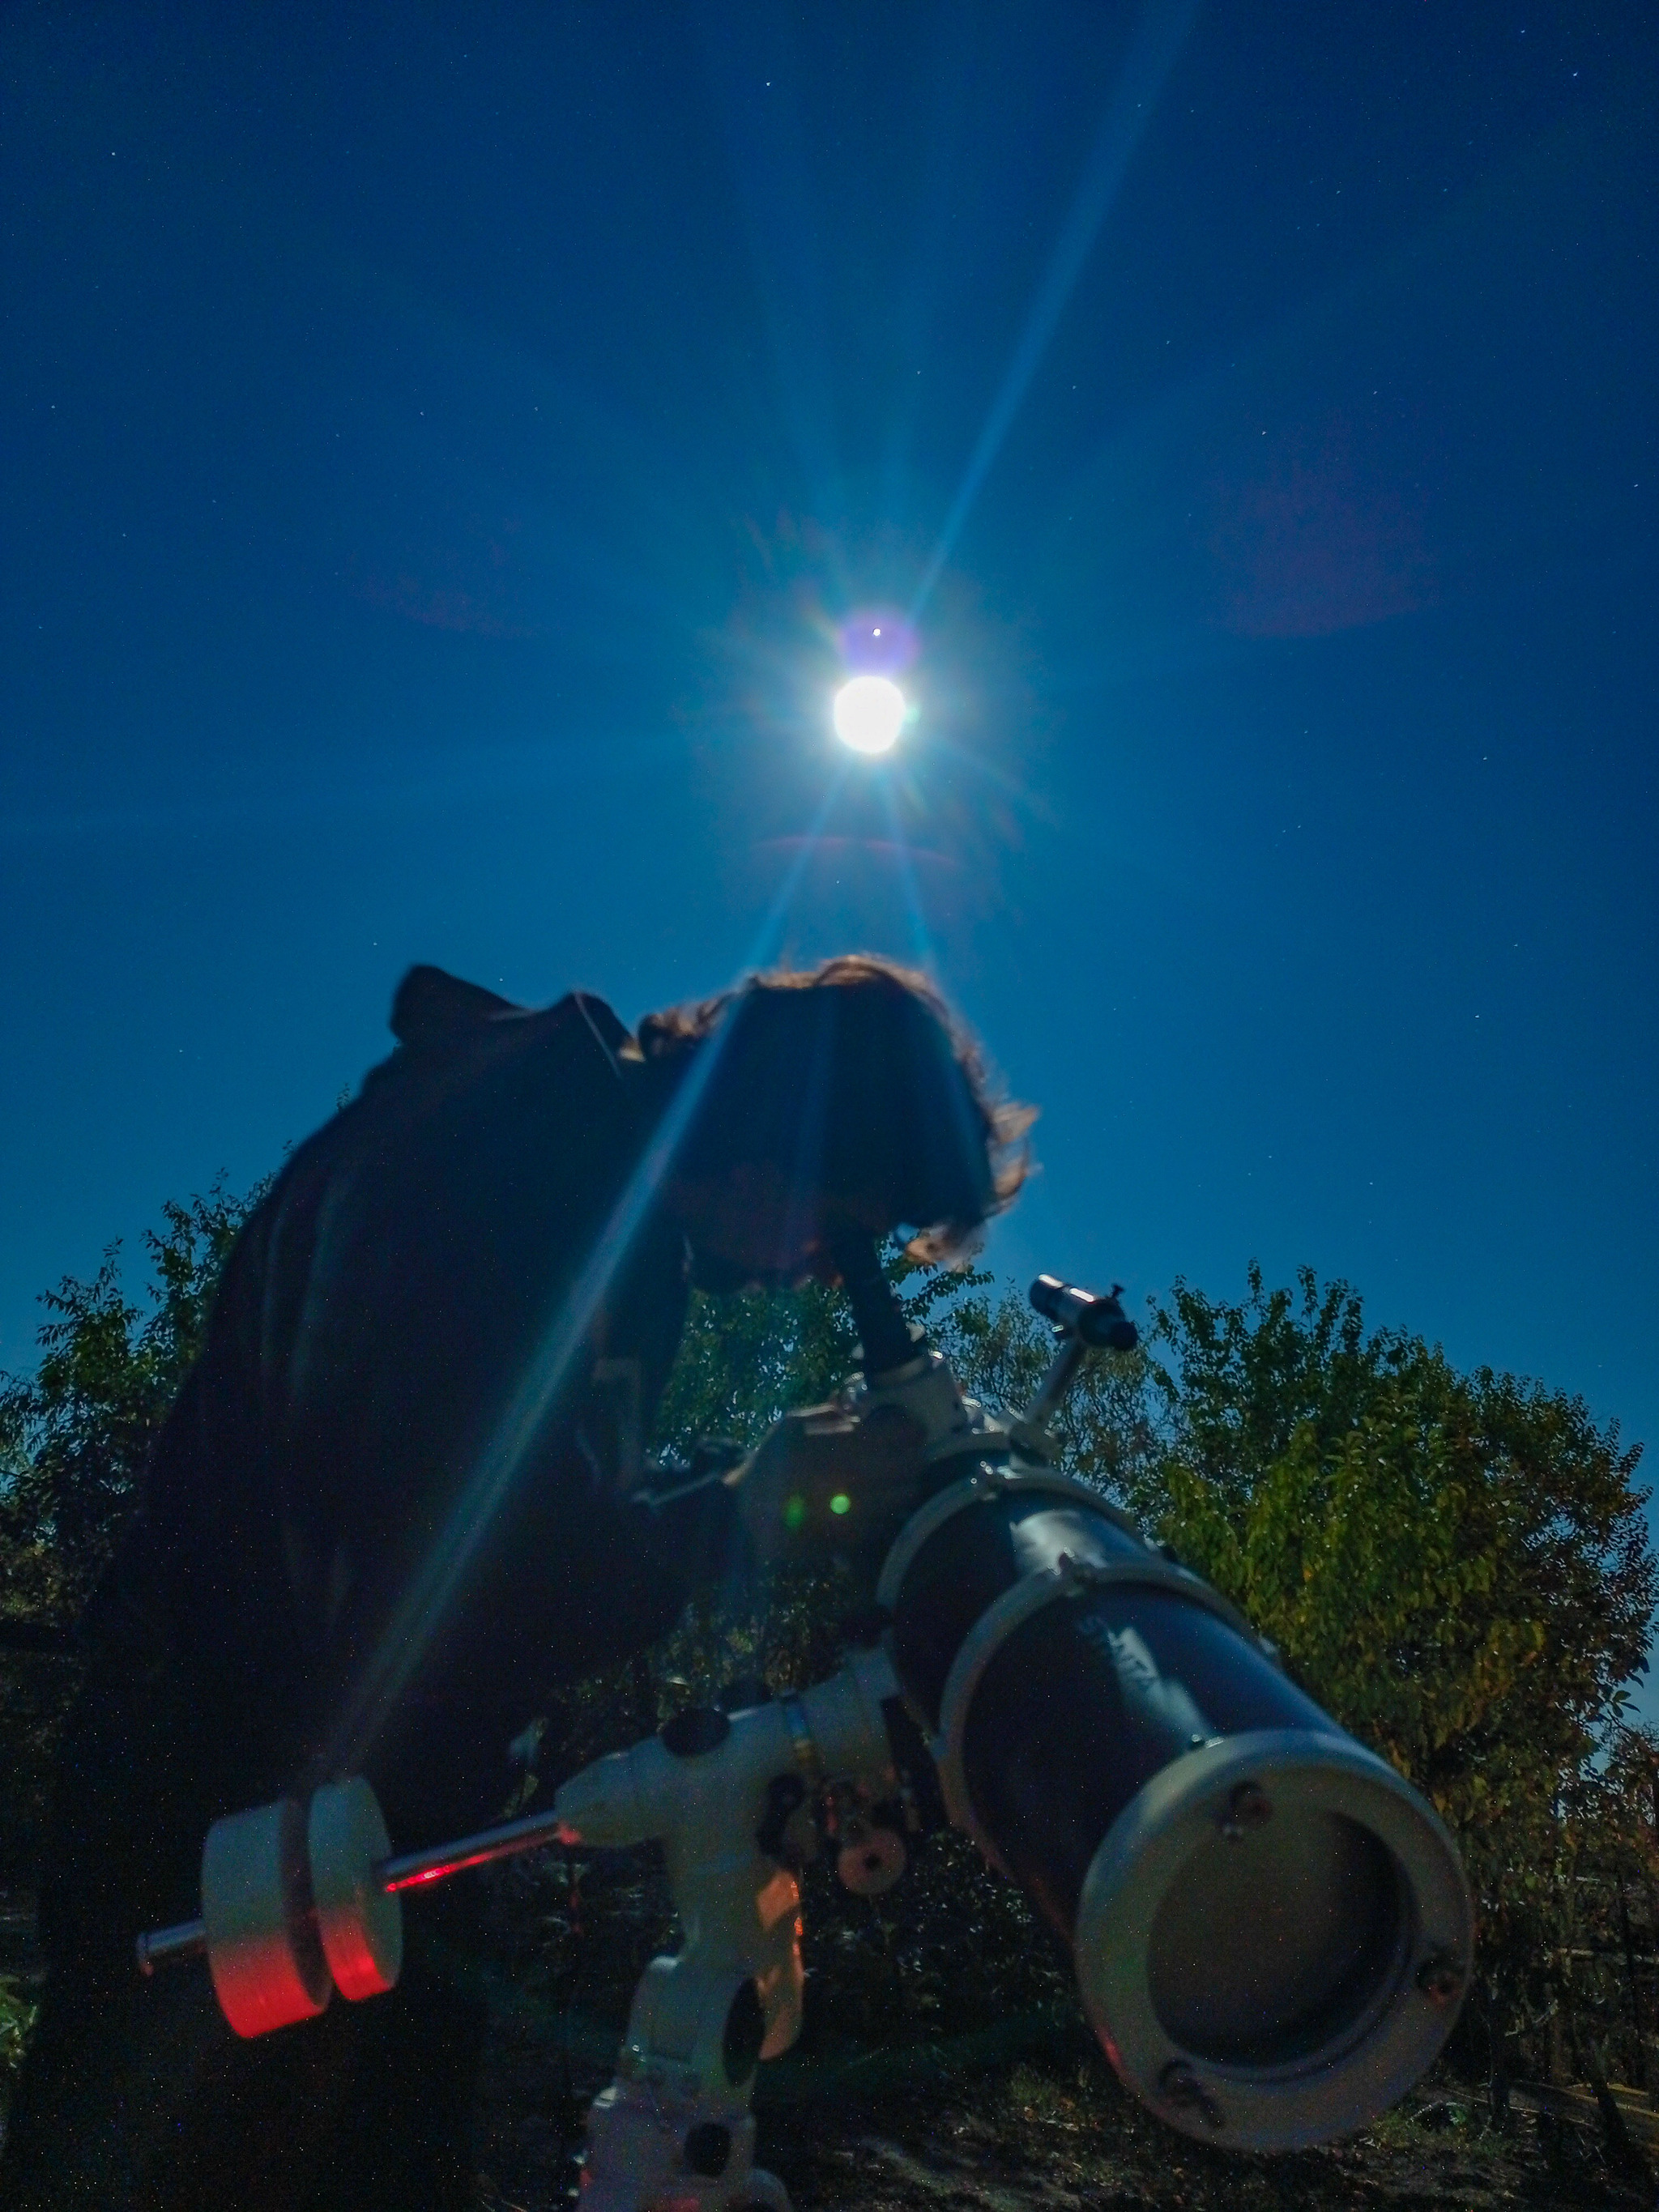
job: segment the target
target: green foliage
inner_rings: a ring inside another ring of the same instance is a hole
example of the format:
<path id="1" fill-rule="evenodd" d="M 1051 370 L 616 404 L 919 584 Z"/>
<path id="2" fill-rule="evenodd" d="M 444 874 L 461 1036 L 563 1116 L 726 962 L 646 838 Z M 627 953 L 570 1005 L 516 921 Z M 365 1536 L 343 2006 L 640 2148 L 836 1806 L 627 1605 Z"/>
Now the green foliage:
<path id="1" fill-rule="evenodd" d="M 1581 1949 L 1585 1854 L 1653 1852 L 1650 1804 L 1638 1779 L 1653 1772 L 1653 1747 L 1625 1727 L 1626 1685 L 1645 1664 L 1656 1586 L 1635 1475 L 1639 1453 L 1595 1425 L 1582 1401 L 1486 1370 L 1460 1376 L 1436 1347 L 1397 1331 L 1366 1334 L 1358 1297 L 1304 1272 L 1299 1298 L 1251 1273 L 1248 1298 L 1230 1306 L 1179 1285 L 1152 1330 L 1166 1442 L 1152 1499 L 1163 1533 L 1279 1645 L 1291 1670 L 1328 1711 L 1425 1790 L 1459 1838 L 1481 1909 L 1483 1969 L 1506 2023 L 1520 2017 L 1522 1984 L 1545 1963 Z"/>
<path id="2" fill-rule="evenodd" d="M 152 1278 L 137 1302 L 128 1297 L 120 1280 L 118 1245 L 111 1245 L 90 1282 L 67 1276 L 41 1299 L 50 1316 L 39 1332 L 41 1357 L 35 1373 L 0 1381 L 0 1614 L 72 1618 L 111 1554 L 155 1434 L 202 1340 L 214 1286 L 240 1222 L 261 1193 L 234 1199 L 219 1184 L 205 1196 L 163 1206 L 163 1227 L 143 1234 Z"/>
<path id="3" fill-rule="evenodd" d="M 1159 1403 L 1150 1388 L 1150 1370 L 1144 1354 L 1087 1353 L 1050 1427 L 1065 1470 L 1137 1510 L 1154 1492 L 1164 1444 L 1157 1423 Z M 998 1413 L 1014 1413 L 1030 1401 L 1056 1350 L 1053 1333 L 1015 1291 L 1006 1289 L 994 1299 L 984 1294 L 988 1277 L 975 1276 L 933 1325 L 933 1332 L 965 1390 Z"/>
<path id="4" fill-rule="evenodd" d="M 906 1874 L 892 1891 L 876 1899 L 853 1899 L 840 1887 L 827 1860 L 816 1863 L 803 1879 L 804 1958 L 808 1975 L 808 2054 L 861 2044 L 946 2038 L 1019 2014 L 1051 2014 L 1073 2000 L 1070 1965 L 1019 1889 L 988 1866 L 975 1845 L 953 1829 L 913 1843 Z"/>
<path id="5" fill-rule="evenodd" d="M 1639 1453 L 1597 1430 L 1582 1401 L 1486 1370 L 1464 1377 L 1422 1340 L 1389 1332 L 1364 1337 L 1358 1299 L 1304 1274 L 1299 1312 L 1286 1292 L 1266 1293 L 1256 1273 L 1245 1304 L 1224 1307 L 1181 1285 L 1154 1333 L 1175 1359 L 1162 1377 L 1170 1439 L 1160 1471 L 1166 1528 L 1196 1565 L 1239 1602 L 1336 1716 L 1384 1751 L 1460 1826 L 1511 1821 L 1578 1774 L 1622 1708 L 1622 1685 L 1644 1667 L 1656 1584 L 1633 1476 Z"/>
<path id="6" fill-rule="evenodd" d="M 21 2066 L 38 2008 L 15 1977 L 0 1974 L 0 2082 L 15 2074 Z"/>
<path id="7" fill-rule="evenodd" d="M 846 1299 L 840 1291 L 809 1281 L 795 1287 L 719 1297 L 694 1293 L 684 1340 L 656 1421 L 655 1441 L 659 1451 L 689 1453 L 699 1437 L 725 1436 L 751 1444 L 789 1408 L 825 1401 L 855 1368 L 855 1330 Z M 981 1273 L 921 1268 L 894 1249 L 885 1265 L 908 1318 L 938 1336 L 992 1279 Z"/>
<path id="8" fill-rule="evenodd" d="M 1064 1467 L 1129 1506 L 1243 1607 L 1321 1704 L 1426 1790 L 1460 1838 L 1482 1907 L 1480 2012 L 1497 2048 L 1510 2033 L 1553 2039 L 1576 2069 L 1611 2068 L 1635 1947 L 1655 1944 L 1656 1741 L 1628 1724 L 1626 1685 L 1644 1667 L 1657 1586 L 1635 1480 L 1639 1457 L 1571 1396 L 1484 1370 L 1465 1376 L 1419 1337 L 1366 1328 L 1358 1297 L 1304 1270 L 1295 1290 L 1269 1290 L 1253 1269 L 1244 1300 L 1229 1304 L 1178 1284 L 1134 1355 L 1088 1357 L 1054 1427 Z M 154 1435 L 202 1339 L 215 1281 L 249 1205 L 220 1189 L 165 1212 L 144 1243 L 151 1280 L 130 1297 L 112 1247 L 95 1276 L 48 1292 L 36 1373 L 0 1380 L 0 1628 L 70 1621 L 111 1553 Z M 1061 1984 L 1022 1899 L 955 1838 L 932 1841 L 890 1899 L 860 1902 L 815 1872 L 808 1901 L 816 2021 L 830 2038 L 932 2033 L 952 2018 L 1048 2002 Z M 550 1713 L 546 1783 L 743 1675 L 781 1690 L 819 1680 L 839 1662 L 841 1623 L 863 1597 L 847 1576 L 780 1575 L 742 1607 L 700 1598 L 658 1652 L 568 1689 Z M 708 1434 L 753 1443 L 787 1407 L 823 1401 L 854 1368 L 854 1328 L 842 1294 L 815 1285 L 720 1300 L 697 1297 L 658 1422 L 658 1449 L 684 1451 Z M 1054 1350 L 1050 1331 L 986 1275 L 919 1269 L 893 1252 L 888 1274 L 971 1392 L 1000 1412 L 1028 1401 Z M 45 1656 L 10 1653 L 0 1670 L 0 1781 L 16 1835 L 33 1825 L 52 1719 L 71 1669 Z M 0 2002 L 0 2041 L 21 2033 L 10 1998 Z"/>
<path id="9" fill-rule="evenodd" d="M 55 1739 L 81 1677 L 76 1657 L 53 1655 L 51 1644 L 70 1628 L 114 1549 L 155 1434 L 201 1342 L 214 1287 L 240 1222 L 260 1194 L 236 1200 L 217 1185 L 206 1196 L 163 1207 L 161 1226 L 143 1240 L 150 1279 L 131 1297 L 121 1281 L 118 1247 L 111 1246 L 91 1281 L 67 1277 L 42 1299 L 48 1316 L 39 1334 L 40 1359 L 33 1375 L 0 1377 L 0 1875 L 20 1875 L 31 1867 L 43 1825 Z M 20 2000 L 0 1992 L 0 2048 L 21 2047 Z"/>

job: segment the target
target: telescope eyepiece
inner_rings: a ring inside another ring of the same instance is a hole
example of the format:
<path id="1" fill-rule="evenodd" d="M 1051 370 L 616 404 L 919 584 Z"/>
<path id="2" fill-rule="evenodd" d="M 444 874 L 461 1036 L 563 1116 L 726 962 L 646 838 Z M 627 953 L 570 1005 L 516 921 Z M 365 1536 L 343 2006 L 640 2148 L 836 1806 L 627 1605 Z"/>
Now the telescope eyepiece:
<path id="1" fill-rule="evenodd" d="M 868 1235 L 854 1230 L 838 1229 L 830 1238 L 830 1249 L 850 1305 L 861 1349 L 863 1369 L 867 1378 L 895 1372 L 917 1357 L 917 1343 L 883 1270 L 875 1241 Z"/>
<path id="2" fill-rule="evenodd" d="M 1122 1285 L 1115 1284 L 1109 1294 L 1099 1295 L 1065 1284 L 1054 1275 L 1042 1274 L 1032 1283 L 1029 1294 L 1031 1307 L 1065 1334 L 1093 1348 L 1129 1352 L 1138 1346 L 1138 1331 L 1134 1323 L 1127 1317 L 1118 1300 Z"/>

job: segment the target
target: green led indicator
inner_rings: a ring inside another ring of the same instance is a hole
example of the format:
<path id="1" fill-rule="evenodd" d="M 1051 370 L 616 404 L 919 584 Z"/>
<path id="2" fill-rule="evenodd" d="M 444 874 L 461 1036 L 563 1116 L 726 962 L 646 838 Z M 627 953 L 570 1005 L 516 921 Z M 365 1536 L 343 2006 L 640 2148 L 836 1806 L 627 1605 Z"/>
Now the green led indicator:
<path id="1" fill-rule="evenodd" d="M 830 1512 L 836 1516 L 843 1516 L 850 1510 L 852 1501 L 847 1493 L 836 1493 L 830 1501 Z"/>
<path id="2" fill-rule="evenodd" d="M 792 1531 L 798 1529 L 802 1526 L 806 1516 L 806 1503 L 803 1495 L 797 1494 L 791 1497 L 785 1504 L 783 1516 L 786 1527 Z"/>

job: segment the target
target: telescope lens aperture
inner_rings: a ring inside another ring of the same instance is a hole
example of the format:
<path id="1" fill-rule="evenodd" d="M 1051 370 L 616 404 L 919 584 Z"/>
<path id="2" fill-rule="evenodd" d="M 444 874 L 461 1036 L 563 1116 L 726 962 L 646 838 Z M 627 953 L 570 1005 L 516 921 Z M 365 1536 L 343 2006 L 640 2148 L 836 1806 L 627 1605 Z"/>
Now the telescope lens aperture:
<path id="1" fill-rule="evenodd" d="M 1455 1853 L 1431 1809 L 1385 1763 L 1338 1733 L 1267 1729 L 1216 1741 L 1162 1770 L 1112 1826 L 1082 1885 L 1074 1948 L 1083 2002 L 1121 2079 L 1177 2126 L 1234 2149 L 1285 2150 L 1350 2132 L 1389 2106 L 1432 2063 L 1455 2017 L 1473 1935 L 1470 1900 Z M 1241 1825 L 1231 1812 L 1245 1784 L 1267 1801 L 1271 1816 Z M 1448 1962 L 1442 1983 L 1425 1972 L 1424 1961 Z"/>
<path id="2" fill-rule="evenodd" d="M 1377 1837 L 1350 1818 L 1314 1808 L 1284 1810 L 1248 1828 L 1218 1826 L 1205 1838 L 1174 1878 L 1154 1918 L 1146 1964 L 1151 2002 L 1173 2045 L 1212 2063 L 1271 2069 L 1344 2045 L 1371 2014 L 1398 1973 L 1406 1934 L 1407 1907 L 1394 1857 Z"/>

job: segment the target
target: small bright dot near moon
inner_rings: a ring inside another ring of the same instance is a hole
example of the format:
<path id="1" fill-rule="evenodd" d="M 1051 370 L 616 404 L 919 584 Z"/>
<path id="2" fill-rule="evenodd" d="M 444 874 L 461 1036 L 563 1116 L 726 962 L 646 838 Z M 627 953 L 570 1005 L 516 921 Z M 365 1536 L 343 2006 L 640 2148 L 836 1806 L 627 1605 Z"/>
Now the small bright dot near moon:
<path id="1" fill-rule="evenodd" d="M 868 674 L 852 678 L 837 691 L 834 702 L 834 724 L 837 736 L 851 749 L 872 757 L 890 750 L 899 735 L 908 711 L 904 696 L 898 685 L 884 676 Z"/>

